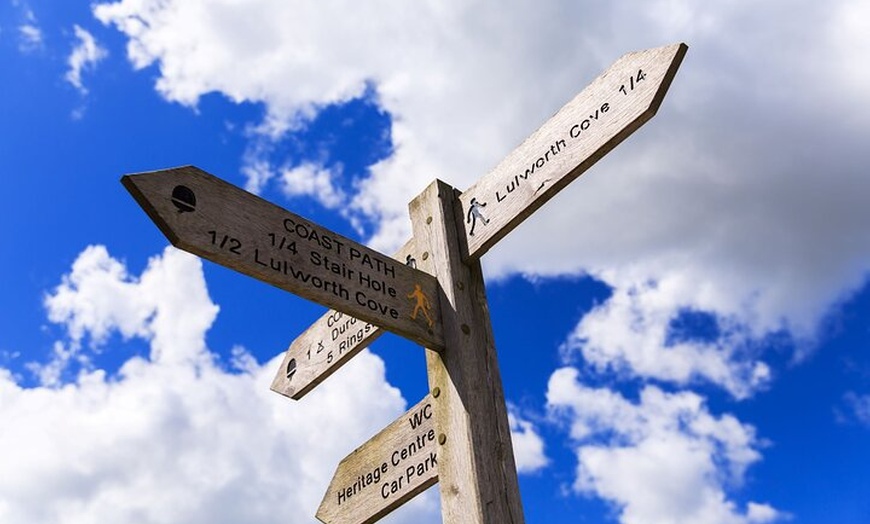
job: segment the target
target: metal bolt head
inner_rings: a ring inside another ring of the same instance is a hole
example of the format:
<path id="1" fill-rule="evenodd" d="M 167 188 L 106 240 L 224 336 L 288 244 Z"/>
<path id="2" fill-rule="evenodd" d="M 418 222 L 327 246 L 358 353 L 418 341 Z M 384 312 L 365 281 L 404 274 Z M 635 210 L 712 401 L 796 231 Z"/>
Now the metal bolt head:
<path id="1" fill-rule="evenodd" d="M 182 185 L 178 185 L 172 190 L 171 201 L 178 211 L 179 213 L 188 212 L 193 212 L 196 208 L 196 198 L 194 192 L 189 188 Z"/>
<path id="2" fill-rule="evenodd" d="M 439 387 L 435 387 L 432 391 L 432 395 L 434 398 L 438 398 L 440 395 L 441 391 Z"/>
<path id="3" fill-rule="evenodd" d="M 440 445 L 444 445 L 446 442 L 447 438 L 445 434 L 441 433 L 438 437 L 438 442 Z"/>

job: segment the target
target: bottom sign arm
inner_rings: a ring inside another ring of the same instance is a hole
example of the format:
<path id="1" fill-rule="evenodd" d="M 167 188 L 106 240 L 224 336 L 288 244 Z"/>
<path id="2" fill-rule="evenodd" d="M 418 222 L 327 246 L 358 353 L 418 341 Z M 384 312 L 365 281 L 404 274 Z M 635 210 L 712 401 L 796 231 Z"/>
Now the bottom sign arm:
<path id="1" fill-rule="evenodd" d="M 438 449 L 440 445 L 436 436 L 432 395 L 427 395 L 424 399 L 340 462 L 315 517 L 325 524 L 366 524 L 373 523 L 436 483 L 438 479 Z"/>

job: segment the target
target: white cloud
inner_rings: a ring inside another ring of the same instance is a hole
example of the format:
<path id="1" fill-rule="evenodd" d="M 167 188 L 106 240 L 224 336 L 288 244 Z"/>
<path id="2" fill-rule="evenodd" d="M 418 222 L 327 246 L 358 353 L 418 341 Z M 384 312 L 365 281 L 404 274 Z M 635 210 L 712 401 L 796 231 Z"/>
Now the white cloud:
<path id="1" fill-rule="evenodd" d="M 140 293 L 141 286 L 138 280 L 129 275 L 123 263 L 111 257 L 104 246 L 94 245 L 86 248 L 74 261 L 71 272 L 63 276 L 61 284 L 44 297 L 49 320 L 65 326 L 72 341 L 79 345 L 86 335 L 90 335 L 93 344 L 98 346 L 104 342 L 111 331 L 116 330 L 126 337 L 138 336 L 143 337 L 151 333 L 146 323 L 163 297 L 155 296 L 161 290 L 152 288 L 146 293 Z M 209 314 L 208 324 L 212 323 L 217 308 L 212 304 L 207 310 Z M 157 265 L 165 263 L 163 257 L 151 259 L 148 264 Z M 163 274 L 158 267 L 146 272 L 146 276 Z M 198 268 L 189 264 L 185 267 L 195 275 Z"/>
<path id="2" fill-rule="evenodd" d="M 19 50 L 24 53 L 29 53 L 43 48 L 44 44 L 44 36 L 34 12 L 30 9 L 24 6 L 23 11 L 25 22 L 18 26 L 19 46 Z"/>
<path id="3" fill-rule="evenodd" d="M 20 42 L 21 50 L 26 51 L 31 51 L 42 47 L 43 43 L 43 37 L 41 29 L 36 24 L 24 24 L 19 27 Z"/>
<path id="4" fill-rule="evenodd" d="M 221 92 L 232 100 L 264 102 L 269 113 L 259 128 L 267 139 L 279 140 L 325 105 L 349 100 L 374 85 L 380 105 L 391 114 L 394 155 L 376 165 L 350 198 L 350 211 L 378 222 L 372 245 L 389 252 L 409 238 L 406 202 L 437 176 L 464 190 L 623 52 L 685 40 L 691 48 L 659 115 L 496 248 L 485 260 L 488 273 L 495 276 L 518 272 L 541 276 L 569 273 L 590 273 L 615 288 L 614 299 L 577 327 L 587 345 L 638 375 L 683 382 L 690 376 L 712 381 L 741 396 L 767 383 L 767 370 L 756 353 L 741 363 L 739 352 L 776 333 L 792 334 L 802 352 L 812 347 L 821 316 L 864 282 L 870 258 L 870 207 L 866 206 L 868 151 L 860 140 L 870 132 L 870 91 L 859 59 L 870 40 L 855 2 L 697 3 L 663 0 L 636 5 L 517 1 L 496 10 L 486 3 L 454 0 L 433 5 L 335 0 L 313 2 L 169 0 L 123 0 L 95 5 L 94 15 L 128 35 L 128 56 L 136 67 L 159 65 L 158 91 L 169 100 L 193 106 L 207 92 Z M 728 337 L 705 346 L 666 347 L 657 339 L 680 310 L 711 312 L 728 328 Z M 665 365 L 651 366 L 628 356 L 629 345 L 595 326 L 626 321 L 627 306 L 645 327 L 634 343 L 642 344 L 645 362 L 659 358 Z M 279 171 L 253 153 L 246 171 L 255 189 Z M 651 281 L 662 291 L 645 291 Z"/>
<path id="5" fill-rule="evenodd" d="M 690 522 L 698 524 L 746 524 L 778 521 L 786 516 L 768 504 L 750 502 L 743 511 L 728 496 L 728 489 L 740 488 L 748 468 L 760 459 L 759 442 L 752 427 L 741 423 L 731 415 L 713 416 L 700 397 L 690 392 L 666 393 L 651 385 L 643 389 L 637 402 L 633 402 L 610 390 L 589 388 L 579 382 L 577 369 L 563 368 L 552 374 L 547 393 L 548 406 L 557 416 L 569 424 L 578 461 L 577 476 L 572 488 L 578 493 L 593 494 L 613 503 L 618 510 L 620 522 L 624 524 L 661 524 L 677 522 Z"/>
<path id="6" fill-rule="evenodd" d="M 544 450 L 545 446 L 543 439 L 536 430 L 532 422 L 524 419 L 513 410 L 509 410 L 508 415 L 517 470 L 521 473 L 533 473 L 547 466 L 549 462 Z"/>
<path id="7" fill-rule="evenodd" d="M 854 392 L 849 392 L 844 395 L 844 399 L 849 412 L 845 419 L 848 420 L 855 420 L 861 424 L 870 428 L 870 394 L 861 395 Z"/>
<path id="8" fill-rule="evenodd" d="M 345 202 L 346 198 L 341 189 L 336 187 L 334 181 L 341 174 L 333 173 L 324 167 L 308 163 L 304 163 L 296 167 L 283 169 L 281 177 L 283 190 L 286 196 L 290 198 L 301 196 L 310 196 L 327 208 L 336 208 Z"/>
<path id="9" fill-rule="evenodd" d="M 205 335 L 218 310 L 208 297 L 199 259 L 171 248 L 151 260 L 141 276 L 133 276 L 101 246 L 92 246 L 82 253 L 60 285 L 45 300 L 51 319 L 68 329 L 67 346 L 102 345 L 102 351 L 111 351 L 111 333 L 146 339 L 151 347 L 149 358 L 134 357 L 125 362 L 116 376 L 88 368 L 54 387 L 22 388 L 8 370 L 0 369 L 0 461 L 6 474 L 0 476 L 0 521 L 11 524 L 45 522 L 72 524 L 95 522 L 186 523 L 274 522 L 276 514 L 285 522 L 311 522 L 338 460 L 405 410 L 405 402 L 397 390 L 385 382 L 383 361 L 365 351 L 301 402 L 291 402 L 268 390 L 278 359 L 259 365 L 239 347 L 233 351 L 239 369 L 227 372 L 205 346 Z M 433 492 L 406 505 L 393 522 L 437 522 Z"/>
<path id="10" fill-rule="evenodd" d="M 262 158 L 256 148 L 249 147 L 244 159 L 244 164 L 242 168 L 242 174 L 246 177 L 247 181 L 245 185 L 245 190 L 255 193 L 260 193 L 267 182 L 275 176 L 272 167 L 268 161 Z"/>
<path id="11" fill-rule="evenodd" d="M 856 67 L 855 57 L 866 56 L 870 51 L 870 38 L 866 35 L 870 34 L 870 6 L 860 2 L 844 2 L 836 6 L 831 16 L 832 22 L 828 28 L 829 32 L 826 36 L 832 40 L 834 52 L 832 66 L 839 85 L 843 86 L 850 97 L 860 97 L 865 95 L 870 86 L 870 71 L 863 67 Z"/>
<path id="12" fill-rule="evenodd" d="M 779 512 L 770 506 L 765 504 L 759 504 L 751 502 L 747 504 L 747 513 L 746 515 L 748 522 L 761 524 L 792 519 L 790 514 Z"/>
<path id="13" fill-rule="evenodd" d="M 84 85 L 82 79 L 82 72 L 86 70 L 93 70 L 99 62 L 108 56 L 107 50 L 99 45 L 93 35 L 79 26 L 75 24 L 74 31 L 77 42 L 70 55 L 67 60 L 67 63 L 69 68 L 64 78 L 82 94 L 87 94 L 88 90 Z"/>
<path id="14" fill-rule="evenodd" d="M 674 314 L 680 310 L 680 297 L 690 296 L 695 290 L 679 288 L 690 288 L 694 282 L 674 273 L 662 282 L 641 284 L 636 287 L 618 287 L 606 302 L 598 306 L 582 319 L 562 348 L 569 355 L 575 351 L 581 352 L 586 362 L 599 371 L 624 371 L 687 385 L 702 379 L 721 385 L 736 397 L 743 398 L 769 382 L 770 372 L 767 365 L 742 353 L 745 335 L 739 331 L 727 333 L 711 341 L 669 340 L 669 326 Z"/>
<path id="15" fill-rule="evenodd" d="M 530 46 L 527 39 L 506 36 L 557 14 L 560 9 L 531 3 L 518 4 L 494 18 L 483 6 L 454 2 L 437 6 L 409 5 L 390 0 L 362 3 L 343 0 L 294 4 L 261 0 L 243 7 L 232 2 L 117 2 L 98 5 L 94 12 L 101 21 L 114 24 L 129 36 L 128 55 L 138 68 L 158 62 L 162 74 L 156 87 L 167 99 L 192 105 L 206 92 L 219 91 L 234 100 L 264 101 L 270 113 L 264 128 L 271 131 L 293 128 L 322 105 L 345 101 L 364 93 L 369 82 L 375 83 L 380 103 L 394 116 L 392 135 L 398 154 L 375 168 L 375 176 L 362 185 L 353 205 L 357 211 L 383 220 L 376 243 L 387 250 L 403 243 L 408 234 L 406 203 L 437 175 L 461 186 L 477 177 L 506 142 L 516 141 L 527 128 L 504 125 L 529 103 L 547 112 L 547 104 L 541 104 L 541 92 L 552 92 L 547 85 L 536 87 L 537 93 L 517 93 L 517 64 L 537 57 L 545 43 Z M 238 74 L 239 63 L 245 63 L 245 74 Z"/>

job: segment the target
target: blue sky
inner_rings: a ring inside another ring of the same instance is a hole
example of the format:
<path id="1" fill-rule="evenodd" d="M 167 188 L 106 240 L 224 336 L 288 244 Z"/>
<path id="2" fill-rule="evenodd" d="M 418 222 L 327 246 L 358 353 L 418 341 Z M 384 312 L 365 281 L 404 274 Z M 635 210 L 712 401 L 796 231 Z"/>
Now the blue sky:
<path id="1" fill-rule="evenodd" d="M 461 190 L 470 186 L 618 57 L 631 51 L 685 41 L 690 49 L 658 115 L 497 245 L 483 259 L 527 522 L 699 523 L 866 522 L 870 519 L 870 355 L 869 221 L 870 74 L 861 59 L 870 52 L 870 7 L 852 1 L 695 4 L 691 2 L 513 2 L 497 7 L 459 0 L 419 6 L 402 3 L 158 0 L 83 3 L 6 0 L 0 3 L 0 167 L 6 198 L 0 212 L 0 308 L 0 522 L 82 522 L 310 522 L 339 460 L 426 395 L 424 349 L 387 334 L 301 401 L 284 399 L 268 390 L 286 346 L 323 313 L 324 308 L 173 249 L 118 182 L 122 174 L 193 164 L 380 251 L 392 253 L 411 236 L 406 204 L 437 176 Z M 440 522 L 435 487 L 386 518 L 386 522 Z"/>

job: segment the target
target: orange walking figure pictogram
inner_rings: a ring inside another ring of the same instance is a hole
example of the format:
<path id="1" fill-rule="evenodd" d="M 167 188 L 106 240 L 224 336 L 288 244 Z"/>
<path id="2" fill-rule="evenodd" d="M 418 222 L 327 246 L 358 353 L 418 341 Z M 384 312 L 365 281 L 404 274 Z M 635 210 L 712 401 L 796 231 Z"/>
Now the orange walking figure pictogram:
<path id="1" fill-rule="evenodd" d="M 431 305 L 428 299 L 422 290 L 420 284 L 415 284 L 415 288 L 413 292 L 408 295 L 407 298 L 412 299 L 416 299 L 416 303 L 411 317 L 412 321 L 417 319 L 417 313 L 421 311 L 428 321 L 428 325 L 431 329 L 434 323 L 429 314 L 429 310 L 431 309 Z"/>

